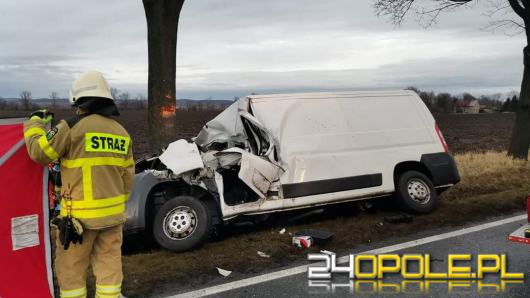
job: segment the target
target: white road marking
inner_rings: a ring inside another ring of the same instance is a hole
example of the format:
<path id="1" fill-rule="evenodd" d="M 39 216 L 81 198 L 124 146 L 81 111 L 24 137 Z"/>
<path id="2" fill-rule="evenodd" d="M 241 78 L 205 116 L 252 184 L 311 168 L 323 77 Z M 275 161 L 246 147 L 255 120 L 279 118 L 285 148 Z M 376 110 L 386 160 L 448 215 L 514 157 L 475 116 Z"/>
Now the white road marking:
<path id="1" fill-rule="evenodd" d="M 165 298 L 170 298 L 199 297 L 221 293 L 235 289 L 253 285 L 307 272 L 308 264 L 265 274 L 240 280 L 205 288 L 167 297 Z M 526 219 L 527 215 L 525 214 L 479 225 L 437 235 L 398 244 L 371 250 L 358 253 L 356 254 L 382 254 L 401 250 L 454 237 L 476 232 L 514 222 L 521 220 Z M 345 256 L 337 259 L 337 263 L 345 263 L 349 261 L 349 256 Z"/>

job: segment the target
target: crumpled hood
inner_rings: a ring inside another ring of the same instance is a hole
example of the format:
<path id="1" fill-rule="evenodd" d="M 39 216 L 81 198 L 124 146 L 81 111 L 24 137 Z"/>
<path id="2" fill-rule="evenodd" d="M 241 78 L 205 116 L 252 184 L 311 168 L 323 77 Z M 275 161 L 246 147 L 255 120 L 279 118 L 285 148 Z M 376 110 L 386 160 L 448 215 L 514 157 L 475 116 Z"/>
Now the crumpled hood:
<path id="1" fill-rule="evenodd" d="M 176 175 L 180 175 L 191 170 L 200 169 L 204 167 L 203 161 L 200 154 L 196 144 L 194 143 L 190 143 L 183 139 L 170 143 L 168 147 L 159 157 L 160 161 L 169 169 Z"/>
<path id="2" fill-rule="evenodd" d="M 224 143 L 243 143 L 246 139 L 243 126 L 238 112 L 248 110 L 248 99 L 244 98 L 237 101 L 232 104 L 216 117 L 208 122 L 201 130 L 197 136 L 193 140 L 199 147 L 204 148 L 215 142 Z"/>

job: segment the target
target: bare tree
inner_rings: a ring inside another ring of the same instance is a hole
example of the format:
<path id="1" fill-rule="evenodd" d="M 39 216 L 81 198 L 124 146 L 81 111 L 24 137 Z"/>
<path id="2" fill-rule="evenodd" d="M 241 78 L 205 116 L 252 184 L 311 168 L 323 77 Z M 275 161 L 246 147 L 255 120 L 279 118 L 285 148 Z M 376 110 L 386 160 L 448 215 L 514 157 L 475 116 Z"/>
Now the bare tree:
<path id="1" fill-rule="evenodd" d="M 129 105 L 130 95 L 128 92 L 122 92 L 118 97 L 118 98 L 120 101 L 120 105 L 123 109 L 127 109 Z"/>
<path id="2" fill-rule="evenodd" d="M 178 24 L 181 10 L 185 0 L 143 0 L 144 8 L 147 22 L 148 44 L 148 118 L 150 143 L 152 151 L 156 151 L 165 146 L 176 138 L 176 92 L 175 88 L 176 70 L 176 57 Z"/>
<path id="3" fill-rule="evenodd" d="M 438 17 L 442 12 L 451 10 L 461 6 L 470 4 L 472 2 L 481 0 L 431 0 L 427 1 L 411 0 L 375 0 L 374 7 L 378 16 L 384 16 L 389 17 L 394 24 L 399 25 L 402 23 L 405 18 L 411 11 L 417 15 L 420 23 L 426 27 L 431 26 L 436 23 Z"/>
<path id="4" fill-rule="evenodd" d="M 137 93 L 136 99 L 142 101 L 146 101 L 147 99 L 144 94 L 139 93 L 138 95 Z"/>
<path id="5" fill-rule="evenodd" d="M 29 91 L 25 91 L 22 91 L 19 96 L 22 109 L 25 110 L 30 110 L 32 107 L 32 93 Z"/>
<path id="6" fill-rule="evenodd" d="M 210 111 L 214 110 L 215 109 L 212 97 L 211 96 L 204 100 L 203 105 L 203 110 Z"/>
<path id="7" fill-rule="evenodd" d="M 119 98 L 120 91 L 119 90 L 119 89 L 112 87 L 111 86 L 110 91 L 111 95 L 115 100 Z"/>
<path id="8" fill-rule="evenodd" d="M 52 108 L 56 108 L 57 106 L 57 102 L 56 102 L 58 98 L 58 93 L 54 91 L 50 93 L 49 98 L 51 100 L 51 104 Z"/>
<path id="9" fill-rule="evenodd" d="M 497 31 L 502 30 L 506 35 L 513 36 L 525 32 L 525 25 L 523 19 L 524 18 L 518 19 L 516 14 L 514 17 L 515 11 L 508 0 L 489 0 L 490 9 L 484 14 L 492 19 L 492 20 L 489 24 L 484 27 L 485 30 L 490 31 Z"/>
<path id="10" fill-rule="evenodd" d="M 436 105 L 445 113 L 449 113 L 453 112 L 453 101 L 452 96 L 448 93 L 441 93 L 436 95 Z"/>
<path id="11" fill-rule="evenodd" d="M 501 19 L 493 20 L 489 29 L 494 30 L 505 27 L 519 28 L 520 32 L 525 32 L 526 36 L 527 44 L 523 50 L 523 62 L 524 68 L 520 94 L 520 98 L 516 114 L 516 118 L 508 151 L 508 155 L 518 159 L 528 159 L 528 151 L 530 147 L 530 45 L 530 0 L 489 0 L 492 6 L 488 16 L 492 17 L 502 15 Z M 487 0 L 432 0 L 428 1 L 410 0 L 375 0 L 374 7 L 378 15 L 388 17 L 396 24 L 401 24 L 407 14 L 411 11 L 417 15 L 419 19 L 425 26 L 429 26 L 435 23 L 440 13 L 480 2 L 483 2 Z M 508 18 L 504 13 L 508 10 L 514 11 L 517 19 Z"/>
<path id="12" fill-rule="evenodd" d="M 146 105 L 147 98 L 142 94 L 138 93 L 136 97 L 136 107 L 134 107 L 138 110 L 141 110 L 145 109 Z"/>

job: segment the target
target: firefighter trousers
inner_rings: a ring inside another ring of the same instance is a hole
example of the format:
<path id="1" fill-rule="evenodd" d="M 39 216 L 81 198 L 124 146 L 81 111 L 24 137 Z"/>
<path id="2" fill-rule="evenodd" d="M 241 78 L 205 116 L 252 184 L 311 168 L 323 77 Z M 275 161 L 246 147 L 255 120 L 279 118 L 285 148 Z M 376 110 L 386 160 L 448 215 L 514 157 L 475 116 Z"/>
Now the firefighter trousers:
<path id="1" fill-rule="evenodd" d="M 121 284 L 123 278 L 121 256 L 121 249 L 123 234 L 122 230 L 123 224 L 119 225 L 102 229 L 88 229 L 83 232 L 83 244 L 70 244 L 69 250 L 64 250 L 57 236 L 57 243 L 55 261 L 55 268 L 60 290 L 61 298 L 66 297 L 71 298 L 86 297 L 87 293 L 86 285 L 87 269 L 90 264 L 96 279 L 96 298 L 101 297 L 109 298 L 120 297 L 121 293 Z"/>

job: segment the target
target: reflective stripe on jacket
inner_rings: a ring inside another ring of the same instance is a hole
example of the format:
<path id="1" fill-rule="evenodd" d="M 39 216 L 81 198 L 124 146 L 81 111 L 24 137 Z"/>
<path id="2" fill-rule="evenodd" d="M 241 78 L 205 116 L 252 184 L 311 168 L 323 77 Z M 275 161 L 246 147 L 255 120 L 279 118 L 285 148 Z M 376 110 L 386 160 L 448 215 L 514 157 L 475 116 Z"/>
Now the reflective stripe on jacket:
<path id="1" fill-rule="evenodd" d="M 84 117 L 71 127 L 63 120 L 45 134 L 45 124 L 39 120 L 27 120 L 24 125 L 24 136 L 30 157 L 38 163 L 45 164 L 60 159 L 62 186 L 61 216 L 67 215 L 67 205 L 64 199 L 64 194 L 69 193 L 72 199 L 71 206 L 71 215 L 79 219 L 86 228 L 101 228 L 123 223 L 125 219 L 125 204 L 131 190 L 134 174 L 134 162 L 132 154 L 132 143 L 129 135 L 125 129 L 113 119 L 95 114 Z"/>

